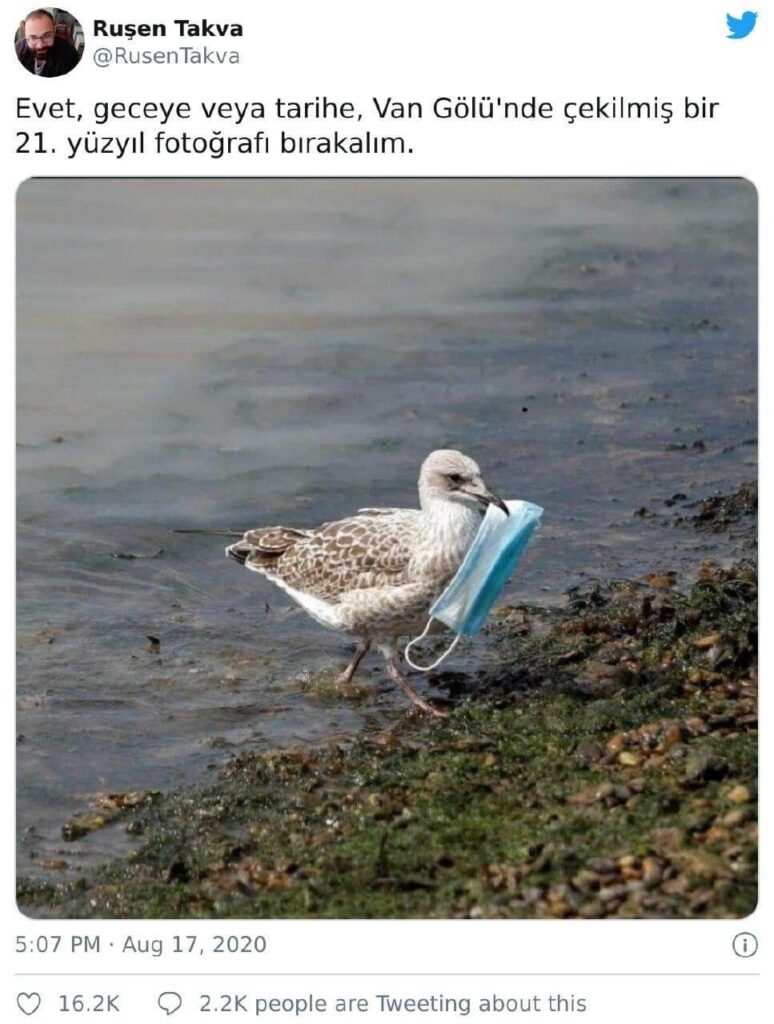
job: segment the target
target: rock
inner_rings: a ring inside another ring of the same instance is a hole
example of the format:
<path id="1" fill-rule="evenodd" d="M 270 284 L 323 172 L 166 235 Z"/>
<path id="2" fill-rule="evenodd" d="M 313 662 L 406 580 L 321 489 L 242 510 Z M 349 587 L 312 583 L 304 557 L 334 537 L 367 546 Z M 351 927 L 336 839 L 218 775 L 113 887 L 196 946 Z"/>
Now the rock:
<path id="1" fill-rule="evenodd" d="M 617 679 L 619 675 L 619 669 L 614 665 L 609 664 L 599 660 L 588 660 L 583 667 L 581 677 L 592 682 L 608 681 Z"/>
<path id="2" fill-rule="evenodd" d="M 657 885 L 661 882 L 663 875 L 663 870 L 658 860 L 651 856 L 646 856 L 642 862 L 642 881 L 646 887 L 653 887 Z"/>
<path id="3" fill-rule="evenodd" d="M 591 858 L 587 863 L 586 868 L 597 875 L 612 874 L 616 872 L 616 864 L 611 858 Z"/>
<path id="4" fill-rule="evenodd" d="M 607 749 L 609 753 L 616 754 L 622 750 L 625 739 L 625 735 L 622 733 L 617 733 L 607 742 Z"/>
<path id="5" fill-rule="evenodd" d="M 592 919 L 600 918 L 604 916 L 604 905 L 598 900 L 592 900 L 583 904 L 579 909 L 579 915 L 583 918 Z"/>
<path id="6" fill-rule="evenodd" d="M 703 850 L 684 849 L 674 852 L 671 856 L 673 863 L 683 872 L 695 878 L 712 879 L 719 877 L 728 877 L 729 869 L 724 858 Z M 685 881 L 685 874 L 681 874 L 676 877 Z M 666 883 L 663 888 L 666 892 Z"/>
<path id="7" fill-rule="evenodd" d="M 624 656 L 625 652 L 620 645 L 612 643 L 607 643 L 597 650 L 597 661 L 607 665 L 614 665 L 619 663 Z"/>
<path id="8" fill-rule="evenodd" d="M 683 896 L 687 893 L 688 887 L 687 879 L 683 876 L 677 876 L 664 882 L 661 887 L 662 892 L 668 895 L 679 896 Z"/>
<path id="9" fill-rule="evenodd" d="M 599 888 L 600 878 L 596 872 L 583 868 L 572 879 L 573 887 L 580 892 L 587 892 Z"/>
<path id="10" fill-rule="evenodd" d="M 721 680 L 722 676 L 718 673 L 703 669 L 697 669 L 688 676 L 686 682 L 690 686 L 698 686 L 709 685 L 717 682 Z"/>
<path id="11" fill-rule="evenodd" d="M 704 888 L 698 890 L 692 894 L 690 902 L 690 909 L 695 912 L 699 912 L 705 909 L 713 899 L 714 893 L 712 889 Z"/>
<path id="12" fill-rule="evenodd" d="M 619 859 L 618 863 L 620 872 L 622 876 L 628 883 L 633 882 L 638 882 L 641 877 L 641 870 L 639 858 L 633 855 L 627 855 Z M 627 889 L 631 891 L 629 886 L 627 884 Z"/>
<path id="13" fill-rule="evenodd" d="M 626 889 L 625 885 L 621 883 L 616 883 L 604 887 L 599 890 L 599 898 L 604 902 L 615 900 L 625 895 Z"/>
<path id="14" fill-rule="evenodd" d="M 750 809 L 745 807 L 738 807 L 726 813 L 722 818 L 720 823 L 729 828 L 733 828 L 738 826 L 750 819 Z"/>
<path id="15" fill-rule="evenodd" d="M 590 742 L 582 745 L 578 750 L 578 757 L 584 761 L 590 763 L 596 762 L 602 755 L 602 750 L 598 743 Z"/>
<path id="16" fill-rule="evenodd" d="M 673 723 L 665 730 L 658 748 L 661 751 L 667 751 L 683 740 L 683 730 L 678 723 Z"/>
<path id="17" fill-rule="evenodd" d="M 685 765 L 684 780 L 686 784 L 694 786 L 702 785 L 707 782 L 721 779 L 727 774 L 728 768 L 727 762 L 718 756 L 705 751 L 694 751 L 687 757 Z"/>
<path id="18" fill-rule="evenodd" d="M 738 804 L 748 803 L 751 799 L 751 794 L 749 788 L 743 785 L 737 785 L 729 792 L 727 798 L 731 803 Z"/>
<path id="19" fill-rule="evenodd" d="M 69 822 L 61 827 L 61 834 L 64 841 L 68 842 L 72 842 L 82 838 L 90 832 L 89 828 L 77 822 Z"/>
<path id="20" fill-rule="evenodd" d="M 143 804 L 151 804 L 160 798 L 161 794 L 159 790 L 144 790 L 140 791 L 131 791 L 119 793 L 99 793 L 93 798 L 100 807 L 110 810 L 122 810 L 139 806 Z"/>
<path id="21" fill-rule="evenodd" d="M 618 756 L 618 760 L 621 765 L 630 767 L 638 766 L 642 761 L 642 755 L 632 751 L 624 750 Z"/>
<path id="22" fill-rule="evenodd" d="M 689 816 L 686 823 L 687 829 L 691 832 L 703 832 L 708 829 L 714 820 L 714 814 L 708 810 L 698 810 Z"/>
<path id="23" fill-rule="evenodd" d="M 190 878 L 190 873 L 187 865 L 181 859 L 176 859 L 171 862 L 164 873 L 164 879 L 168 882 L 187 882 Z"/>
<path id="24" fill-rule="evenodd" d="M 572 795 L 568 798 L 568 802 L 572 805 L 578 807 L 589 807 L 594 801 L 594 795 L 592 791 L 587 790 L 583 790 Z"/>
<path id="25" fill-rule="evenodd" d="M 729 838 L 728 830 L 724 827 L 716 824 L 709 828 L 704 835 L 704 840 L 705 844 L 711 844 L 719 842 L 726 842 Z"/>
<path id="26" fill-rule="evenodd" d="M 652 587 L 656 589 L 670 589 L 676 585 L 676 573 L 649 573 L 644 576 L 645 581 Z"/>
<path id="27" fill-rule="evenodd" d="M 707 650 L 721 643 L 723 639 L 722 634 L 714 633 L 702 637 L 694 641 L 694 646 L 701 650 Z"/>

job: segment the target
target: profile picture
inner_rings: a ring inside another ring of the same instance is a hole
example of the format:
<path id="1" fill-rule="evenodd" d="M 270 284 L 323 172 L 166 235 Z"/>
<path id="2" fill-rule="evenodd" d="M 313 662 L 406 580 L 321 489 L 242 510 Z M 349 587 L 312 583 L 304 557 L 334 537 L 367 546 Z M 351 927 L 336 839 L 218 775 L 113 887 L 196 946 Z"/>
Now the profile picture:
<path id="1" fill-rule="evenodd" d="M 17 29 L 15 41 L 16 54 L 23 67 L 32 74 L 42 77 L 57 77 L 68 74 L 80 62 L 84 47 L 84 33 L 81 25 L 74 16 L 67 11 L 53 7 L 32 9 L 21 21 Z"/>

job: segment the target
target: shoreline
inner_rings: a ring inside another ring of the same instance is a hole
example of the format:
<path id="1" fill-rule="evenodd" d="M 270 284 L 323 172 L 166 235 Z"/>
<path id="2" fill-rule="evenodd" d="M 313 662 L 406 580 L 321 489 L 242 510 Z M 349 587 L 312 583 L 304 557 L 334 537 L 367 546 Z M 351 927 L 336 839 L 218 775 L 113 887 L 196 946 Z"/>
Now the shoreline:
<path id="1" fill-rule="evenodd" d="M 708 560 L 691 572 L 653 572 L 638 580 L 593 581 L 568 592 L 564 608 L 506 604 L 496 609 L 484 630 L 494 658 L 474 677 L 446 670 L 429 677 L 431 700 L 446 694 L 454 711 L 446 722 L 430 721 L 406 710 L 390 729 L 344 743 L 235 755 L 207 783 L 169 795 L 125 794 L 103 809 L 101 826 L 123 827 L 142 842 L 136 851 L 70 880 L 20 878 L 18 907 L 29 916 L 82 918 L 241 917 L 741 917 L 753 911 L 757 898 L 757 578 L 754 557 L 757 499 L 753 485 L 742 485 L 734 494 L 709 498 L 680 528 L 733 531 L 752 555 L 725 567 Z"/>

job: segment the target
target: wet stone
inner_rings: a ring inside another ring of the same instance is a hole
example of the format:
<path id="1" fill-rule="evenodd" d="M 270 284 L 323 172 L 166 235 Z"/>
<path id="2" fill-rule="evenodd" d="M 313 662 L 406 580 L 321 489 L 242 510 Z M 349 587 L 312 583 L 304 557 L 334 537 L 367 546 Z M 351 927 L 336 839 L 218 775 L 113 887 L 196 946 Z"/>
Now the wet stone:
<path id="1" fill-rule="evenodd" d="M 686 760 L 684 778 L 685 783 L 689 785 L 701 785 L 711 781 L 722 779 L 727 774 L 728 768 L 727 762 L 718 756 L 704 751 L 693 751 Z"/>
<path id="2" fill-rule="evenodd" d="M 745 804 L 751 800 L 751 793 L 749 787 L 742 785 L 738 785 L 733 787 L 728 794 L 728 801 L 734 804 Z"/>

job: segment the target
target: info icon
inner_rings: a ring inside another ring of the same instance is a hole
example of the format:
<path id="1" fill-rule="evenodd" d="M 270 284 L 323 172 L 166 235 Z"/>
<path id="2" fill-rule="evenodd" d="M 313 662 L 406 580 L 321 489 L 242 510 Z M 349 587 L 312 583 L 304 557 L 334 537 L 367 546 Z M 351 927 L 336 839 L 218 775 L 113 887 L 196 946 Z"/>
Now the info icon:
<path id="1" fill-rule="evenodd" d="M 732 947 L 735 953 L 739 957 L 745 958 L 752 957 L 757 952 L 758 946 L 758 941 L 753 933 L 743 932 L 736 935 L 733 940 Z"/>

